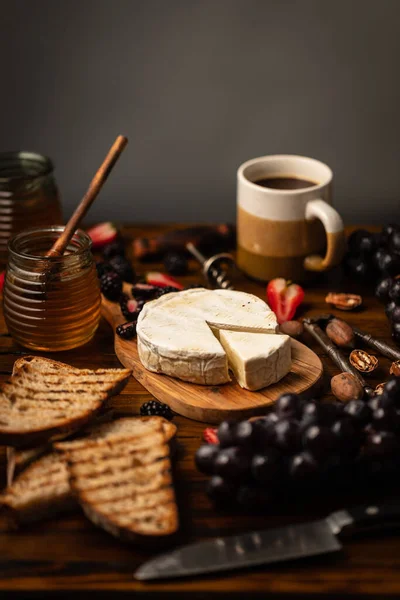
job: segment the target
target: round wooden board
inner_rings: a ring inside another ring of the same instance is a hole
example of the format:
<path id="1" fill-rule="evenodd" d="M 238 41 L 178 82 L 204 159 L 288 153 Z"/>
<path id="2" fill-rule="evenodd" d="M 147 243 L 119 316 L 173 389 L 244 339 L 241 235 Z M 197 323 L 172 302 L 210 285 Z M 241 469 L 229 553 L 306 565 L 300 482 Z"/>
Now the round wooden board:
<path id="1" fill-rule="evenodd" d="M 118 358 L 125 367 L 131 369 L 136 380 L 140 383 L 158 400 L 166 403 L 176 412 L 188 418 L 209 423 L 218 423 L 227 418 L 246 418 L 261 414 L 284 392 L 291 392 L 311 396 L 317 389 L 322 377 L 323 367 L 319 357 L 310 349 L 298 341 L 292 339 L 292 369 L 280 382 L 256 392 L 241 388 L 235 381 L 218 386 L 204 386 L 182 381 L 168 376 L 151 372 L 144 367 L 139 359 L 136 340 L 123 340 L 115 334 L 115 351 Z M 123 321 L 118 304 L 109 302 L 103 298 L 102 309 L 103 315 L 114 328 Z"/>

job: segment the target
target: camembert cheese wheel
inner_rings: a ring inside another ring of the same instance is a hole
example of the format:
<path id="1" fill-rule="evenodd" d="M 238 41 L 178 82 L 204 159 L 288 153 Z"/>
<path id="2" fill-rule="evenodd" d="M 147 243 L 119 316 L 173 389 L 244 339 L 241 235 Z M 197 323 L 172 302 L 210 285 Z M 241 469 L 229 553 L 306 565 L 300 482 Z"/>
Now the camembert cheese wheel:
<path id="1" fill-rule="evenodd" d="M 137 325 L 138 352 L 142 364 L 150 371 L 161 373 L 194 383 L 206 385 L 217 385 L 230 381 L 229 370 L 233 372 L 239 384 L 250 390 L 260 389 L 278 381 L 291 369 L 291 345 L 288 336 L 276 334 L 277 324 L 275 315 L 264 301 L 253 295 L 237 291 L 196 289 L 167 294 L 146 304 L 140 314 Z"/>

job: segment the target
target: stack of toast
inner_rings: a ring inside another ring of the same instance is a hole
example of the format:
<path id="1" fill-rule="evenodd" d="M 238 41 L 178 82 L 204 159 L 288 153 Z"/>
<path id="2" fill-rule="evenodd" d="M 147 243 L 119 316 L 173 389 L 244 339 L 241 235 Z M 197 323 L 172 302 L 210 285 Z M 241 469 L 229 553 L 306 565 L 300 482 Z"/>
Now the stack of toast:
<path id="1" fill-rule="evenodd" d="M 177 429 L 172 423 L 160 417 L 132 417 L 103 422 L 96 417 L 105 406 L 109 397 L 120 392 L 128 380 L 131 371 L 124 369 L 80 370 L 59 362 L 37 357 L 25 357 L 16 361 L 11 379 L 3 387 L 0 393 L 0 445 L 7 445 L 8 468 L 7 473 L 8 486 L 0 496 L 0 504 L 10 524 L 16 526 L 58 514 L 79 506 L 91 521 L 117 537 L 129 540 L 170 535 L 178 529 L 178 516 L 172 480 L 169 443 Z"/>

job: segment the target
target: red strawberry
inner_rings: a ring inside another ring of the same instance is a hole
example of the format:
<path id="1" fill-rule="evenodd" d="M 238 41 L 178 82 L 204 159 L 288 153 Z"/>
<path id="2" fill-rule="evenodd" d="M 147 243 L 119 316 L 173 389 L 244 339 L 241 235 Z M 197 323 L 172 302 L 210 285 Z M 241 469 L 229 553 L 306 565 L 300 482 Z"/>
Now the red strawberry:
<path id="1" fill-rule="evenodd" d="M 277 278 L 272 280 L 268 283 L 266 291 L 269 305 L 276 315 L 278 323 L 280 324 L 286 321 L 293 319 L 297 308 L 303 300 L 304 296 L 304 290 L 297 284 L 288 282 L 283 278 Z"/>
<path id="2" fill-rule="evenodd" d="M 174 287 L 180 290 L 184 290 L 184 286 L 172 277 L 163 273 L 157 272 L 148 272 L 146 275 L 146 279 L 147 283 L 154 286 L 163 287 Z"/>
<path id="3" fill-rule="evenodd" d="M 5 271 L 2 271 L 0 274 L 0 293 L 2 293 L 4 285 L 5 279 Z"/>
<path id="4" fill-rule="evenodd" d="M 217 428 L 207 427 L 203 432 L 203 438 L 205 442 L 212 444 L 218 444 L 219 442 L 217 435 Z"/>
<path id="5" fill-rule="evenodd" d="M 117 237 L 118 233 L 117 229 L 113 223 L 109 222 L 105 222 L 97 225 L 87 230 L 87 234 L 89 235 L 92 240 L 92 246 L 94 250 L 102 248 L 107 245 L 114 241 Z"/>

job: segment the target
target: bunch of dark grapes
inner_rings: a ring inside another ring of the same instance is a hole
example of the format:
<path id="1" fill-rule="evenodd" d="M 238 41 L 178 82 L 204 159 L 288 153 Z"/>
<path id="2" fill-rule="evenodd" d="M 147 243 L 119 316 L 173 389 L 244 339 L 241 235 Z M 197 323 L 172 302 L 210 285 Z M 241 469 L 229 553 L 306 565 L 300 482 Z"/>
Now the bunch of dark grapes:
<path id="1" fill-rule="evenodd" d="M 288 493 L 307 493 L 330 486 L 350 486 L 359 477 L 400 467 L 400 378 L 392 377 L 386 385 L 383 393 L 368 402 L 354 400 L 345 404 L 335 403 L 323 404 L 316 401 L 302 402 L 296 394 L 284 394 L 277 401 L 273 412 L 253 421 L 223 421 L 217 430 L 218 444 L 203 444 L 196 452 L 195 460 L 198 470 L 211 476 L 206 491 L 215 504 L 225 506 L 234 504 L 247 507 L 264 506 L 272 501 L 277 501 Z"/>
<path id="2" fill-rule="evenodd" d="M 380 280 L 375 290 L 375 294 L 378 299 L 385 304 L 385 312 L 391 324 L 392 336 L 396 343 L 400 344 L 400 276 L 395 277 L 386 277 Z"/>
<path id="3" fill-rule="evenodd" d="M 348 273 L 359 280 L 367 282 L 377 282 L 380 278 L 393 277 L 400 273 L 400 225 L 394 224 L 384 226 L 380 233 L 372 233 L 362 229 L 354 230 L 348 239 L 348 252 L 344 260 L 344 265 Z"/>

